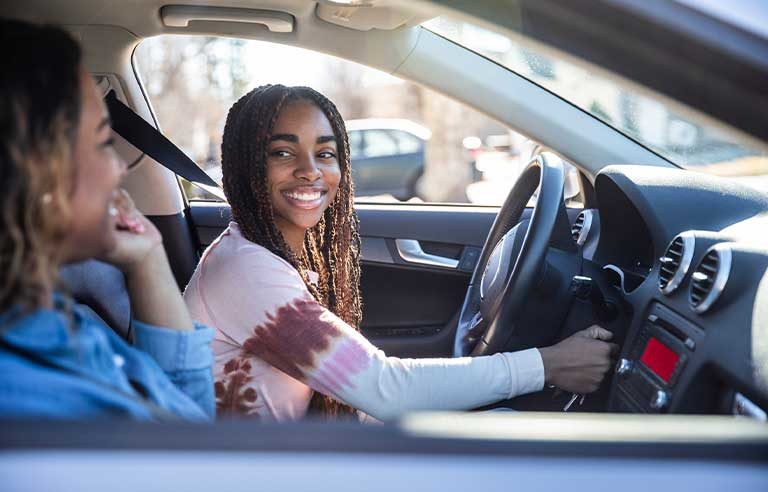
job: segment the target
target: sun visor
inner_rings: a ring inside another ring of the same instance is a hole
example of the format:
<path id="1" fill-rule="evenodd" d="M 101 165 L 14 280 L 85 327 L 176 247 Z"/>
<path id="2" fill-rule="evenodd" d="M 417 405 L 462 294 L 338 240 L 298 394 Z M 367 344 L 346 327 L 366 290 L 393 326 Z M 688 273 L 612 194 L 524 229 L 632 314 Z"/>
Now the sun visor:
<path id="1" fill-rule="evenodd" d="M 144 157 L 150 158 L 143 152 L 128 142 L 113 130 L 111 133 L 114 140 L 114 147 L 119 156 L 128 164 L 128 169 L 131 169 L 138 165 Z M 112 90 L 120 101 L 127 105 L 126 98 L 121 86 L 114 75 L 93 75 L 96 84 L 102 99 Z"/>
<path id="2" fill-rule="evenodd" d="M 361 31 L 368 31 L 373 29 L 388 30 L 415 26 L 432 18 L 434 14 L 427 13 L 417 8 L 401 3 L 382 0 L 323 0 L 318 3 L 316 13 L 317 17 L 327 22 L 344 27 Z"/>

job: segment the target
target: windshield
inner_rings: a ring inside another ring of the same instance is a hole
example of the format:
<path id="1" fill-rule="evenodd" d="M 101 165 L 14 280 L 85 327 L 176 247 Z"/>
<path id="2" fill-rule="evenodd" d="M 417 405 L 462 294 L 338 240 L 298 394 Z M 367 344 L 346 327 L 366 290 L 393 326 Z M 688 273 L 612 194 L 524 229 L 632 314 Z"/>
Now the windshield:
<path id="1" fill-rule="evenodd" d="M 525 46 L 506 36 L 465 22 L 440 17 L 422 24 L 428 29 L 486 57 L 516 72 L 615 128 L 678 166 L 718 175 L 735 177 L 768 191 L 768 154 L 735 141 L 724 133 L 701 122 L 696 122 L 677 114 L 660 101 L 622 85 L 616 81 L 596 74 L 571 62 L 554 57 L 551 53 Z"/>

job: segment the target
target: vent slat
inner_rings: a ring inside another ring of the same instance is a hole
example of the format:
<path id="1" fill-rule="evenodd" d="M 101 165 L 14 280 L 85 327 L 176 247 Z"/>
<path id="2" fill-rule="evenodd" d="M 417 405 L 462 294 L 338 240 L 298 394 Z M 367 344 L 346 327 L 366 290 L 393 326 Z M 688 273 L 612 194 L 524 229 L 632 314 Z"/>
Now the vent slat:
<path id="1" fill-rule="evenodd" d="M 682 236 L 674 238 L 666 250 L 660 261 L 661 262 L 658 285 L 663 292 L 669 296 L 679 284 L 678 280 L 675 281 L 675 285 L 670 286 L 670 282 L 674 279 L 677 272 L 679 271 L 685 252 L 686 243 Z M 669 286 L 669 290 L 664 290 L 668 288 Z"/>
<path id="2" fill-rule="evenodd" d="M 715 284 L 715 280 L 720 274 L 719 270 L 721 266 L 720 255 L 717 249 L 712 249 L 703 257 L 693 274 L 691 284 L 689 296 L 690 303 L 695 309 L 705 303 L 708 303 L 697 312 L 702 312 L 708 308 L 713 301 L 711 298 L 713 294 L 712 291 Z"/>
<path id="3" fill-rule="evenodd" d="M 578 242 L 582 233 L 584 225 L 586 219 L 585 212 L 581 212 L 577 217 L 574 223 L 571 228 L 571 234 L 574 241 Z"/>

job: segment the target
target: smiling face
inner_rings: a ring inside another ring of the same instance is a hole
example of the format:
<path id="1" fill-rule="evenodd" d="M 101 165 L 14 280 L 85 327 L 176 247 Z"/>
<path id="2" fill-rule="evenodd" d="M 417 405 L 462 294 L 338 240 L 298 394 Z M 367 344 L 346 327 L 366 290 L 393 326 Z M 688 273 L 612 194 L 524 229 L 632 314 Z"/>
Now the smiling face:
<path id="1" fill-rule="evenodd" d="M 289 246 L 295 252 L 301 251 L 306 230 L 316 225 L 336 195 L 341 177 L 335 136 L 330 123 L 321 109 L 311 102 L 299 100 L 283 107 L 275 124 L 267 149 L 267 184 L 277 226 Z"/>
<path id="2" fill-rule="evenodd" d="M 109 212 L 117 189 L 126 171 L 126 164 L 116 153 L 112 145 L 110 122 L 106 108 L 91 77 L 83 68 L 81 74 L 81 113 L 73 153 L 75 172 L 74 190 L 71 201 L 72 218 L 67 236 L 63 245 L 63 257 L 65 262 L 73 262 L 103 255 L 115 247 L 116 235 L 116 218 Z"/>

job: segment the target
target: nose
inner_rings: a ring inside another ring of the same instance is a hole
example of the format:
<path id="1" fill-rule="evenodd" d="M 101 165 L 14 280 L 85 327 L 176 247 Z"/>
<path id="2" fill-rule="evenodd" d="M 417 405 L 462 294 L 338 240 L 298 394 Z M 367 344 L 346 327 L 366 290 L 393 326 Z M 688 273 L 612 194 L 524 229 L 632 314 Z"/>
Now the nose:
<path id="1" fill-rule="evenodd" d="M 128 173 L 128 165 L 124 158 L 115 152 L 113 152 L 110 160 L 111 162 L 112 173 L 118 184 L 118 186 L 121 186 L 125 178 Z"/>
<path id="2" fill-rule="evenodd" d="M 120 156 L 118 155 L 114 158 L 116 159 L 118 183 L 122 183 L 128 172 L 128 163 Z"/>
<path id="3" fill-rule="evenodd" d="M 294 177 L 305 181 L 314 182 L 322 176 L 322 173 L 312 153 L 302 153 L 296 161 L 296 166 L 294 170 Z"/>
<path id="4" fill-rule="evenodd" d="M 127 174 L 128 170 L 128 165 L 125 159 L 118 155 L 117 158 L 118 164 L 118 168 L 120 176 L 123 177 Z"/>

